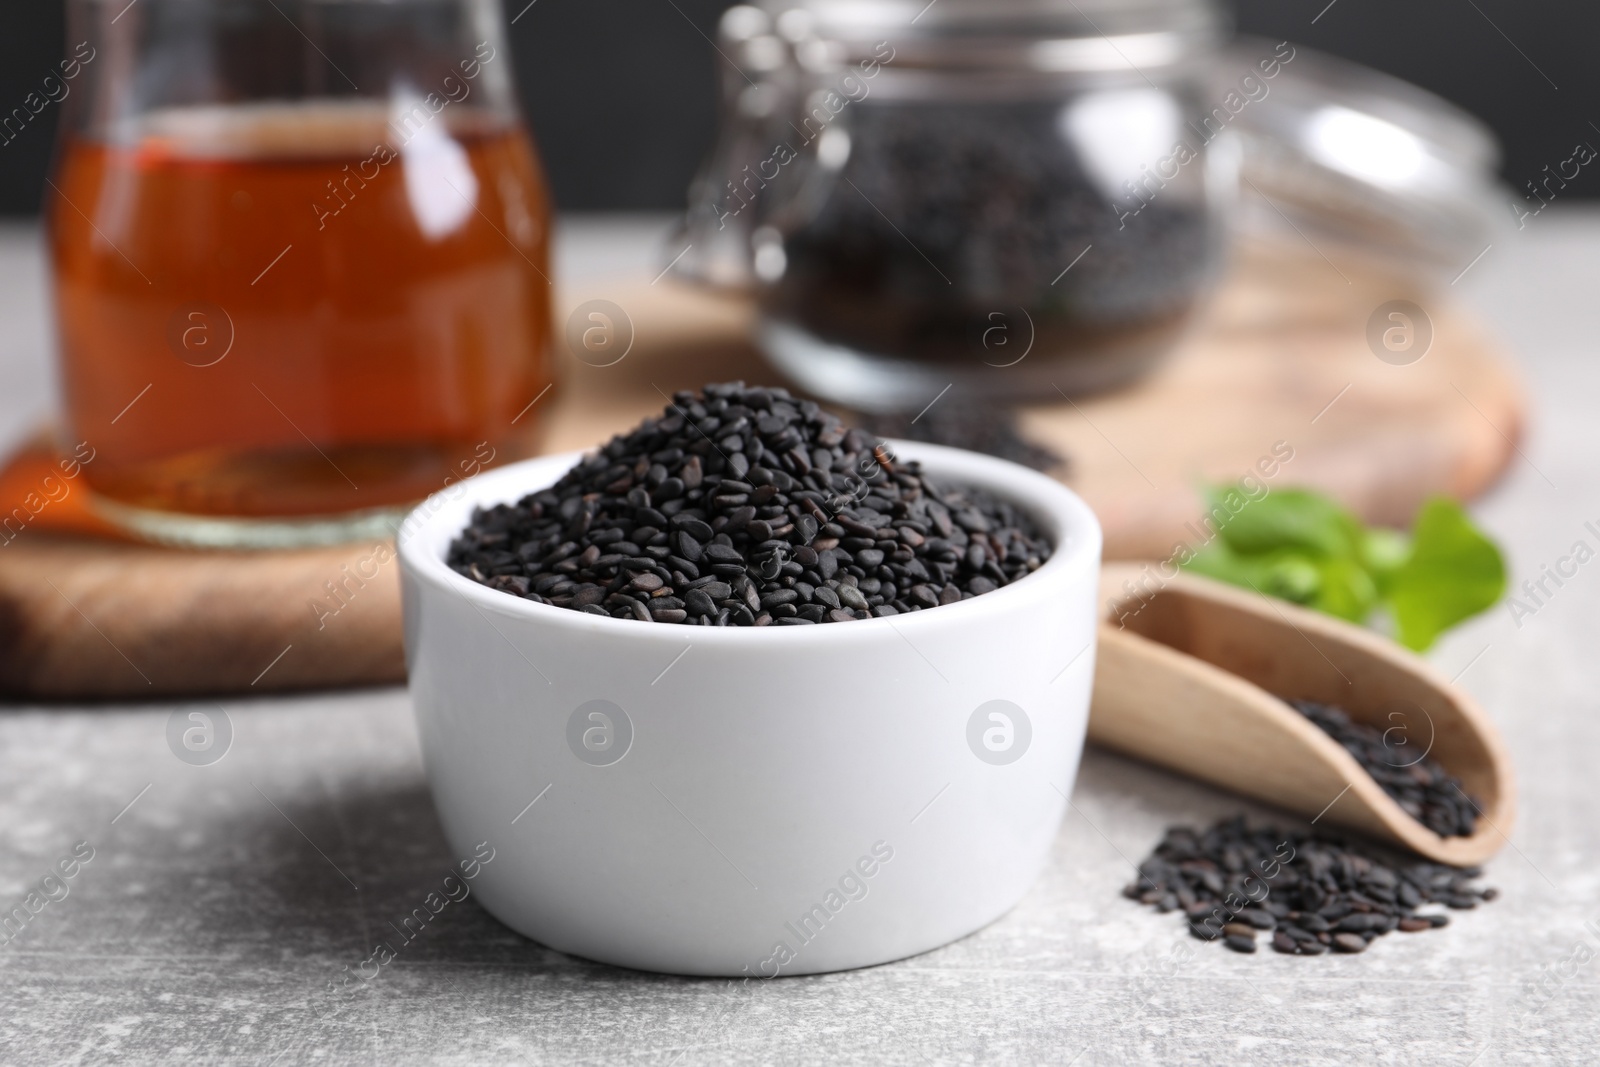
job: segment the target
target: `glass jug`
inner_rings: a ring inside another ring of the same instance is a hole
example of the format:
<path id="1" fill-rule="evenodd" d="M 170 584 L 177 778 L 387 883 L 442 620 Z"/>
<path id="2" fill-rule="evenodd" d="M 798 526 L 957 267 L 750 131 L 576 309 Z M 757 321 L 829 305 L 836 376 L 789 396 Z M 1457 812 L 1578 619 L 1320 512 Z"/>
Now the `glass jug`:
<path id="1" fill-rule="evenodd" d="M 549 201 L 539 163 L 517 111 L 498 0 L 70 0 L 65 118 L 47 203 L 64 396 L 70 433 L 95 449 L 84 473 L 98 511 L 137 536 L 189 545 L 268 546 L 326 542 L 388 532 L 401 507 L 485 466 L 531 454 L 536 420 L 529 408 L 549 383 L 551 292 L 548 263 Z"/>

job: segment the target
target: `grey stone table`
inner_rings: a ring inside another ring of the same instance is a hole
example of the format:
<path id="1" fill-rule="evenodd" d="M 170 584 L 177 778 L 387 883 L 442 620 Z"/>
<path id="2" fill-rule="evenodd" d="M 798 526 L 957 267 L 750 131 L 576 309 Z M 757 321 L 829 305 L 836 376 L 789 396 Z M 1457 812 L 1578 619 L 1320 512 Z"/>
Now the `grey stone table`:
<path id="1" fill-rule="evenodd" d="M 1449 637 L 1434 658 L 1480 698 L 1508 737 L 1524 790 L 1521 820 L 1488 875 L 1503 897 L 1434 934 L 1388 936 L 1361 957 L 1240 956 L 1188 938 L 1179 919 L 1132 905 L 1117 893 L 1167 824 L 1249 810 L 1234 798 L 1096 751 L 1087 755 L 1049 867 L 1013 913 L 957 944 L 896 964 L 848 974 L 748 983 L 639 975 L 562 956 L 514 935 L 469 901 L 451 906 L 349 999 L 326 993 L 438 885 L 452 860 L 429 802 L 406 694 L 401 689 L 223 702 L 237 734 L 227 758 L 210 768 L 179 763 L 164 740 L 171 706 L 8 708 L 0 716 L 0 909 L 10 910 L 76 845 L 92 857 L 19 935 L 0 947 L 0 1061 L 7 1063 L 873 1063 L 1470 1064 L 1595 1063 L 1600 1021 L 1600 823 L 1598 819 L 1600 564 L 1586 566 L 1531 618 L 1499 609 Z M 1538 406 L 1534 431 L 1502 486 L 1477 507 L 1482 520 L 1510 549 L 1518 581 L 1567 553 L 1600 515 L 1600 369 L 1591 352 L 1600 329 L 1600 215 L 1552 210 L 1491 249 L 1456 286 L 1522 355 Z M 0 438 L 13 440 L 53 405 L 37 234 L 15 228 L 0 240 Z M 568 220 L 561 265 L 567 279 L 649 270 L 660 219 Z"/>

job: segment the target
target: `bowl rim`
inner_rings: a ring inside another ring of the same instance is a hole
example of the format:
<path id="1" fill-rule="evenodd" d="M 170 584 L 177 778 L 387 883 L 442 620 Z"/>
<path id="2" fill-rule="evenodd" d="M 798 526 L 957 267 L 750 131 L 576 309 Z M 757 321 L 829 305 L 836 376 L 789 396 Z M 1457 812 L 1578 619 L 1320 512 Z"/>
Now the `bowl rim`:
<path id="1" fill-rule="evenodd" d="M 1103 533 L 1094 512 L 1074 491 L 1046 475 L 1010 461 L 962 449 L 898 439 L 886 439 L 897 457 L 920 461 L 936 480 L 976 486 L 1030 512 L 1055 543 L 1051 556 L 1037 571 L 991 592 L 935 608 L 832 625 L 719 627 L 679 624 L 650 624 L 537 603 L 481 584 L 453 571 L 444 561 L 448 548 L 477 507 L 517 501 L 554 483 L 594 449 L 544 455 L 498 467 L 463 480 L 427 498 L 404 518 L 395 537 L 402 571 L 421 583 L 464 597 L 475 609 L 530 623 L 567 627 L 613 638 L 679 646 L 685 643 L 745 646 L 777 640 L 806 646 L 869 638 L 892 631 L 900 634 L 944 621 L 980 623 L 985 617 L 1005 614 L 1022 591 L 1030 593 L 1044 583 L 1084 571 L 1098 573 Z M 529 479 L 528 472 L 548 467 L 552 477 Z M 787 632 L 787 636 L 775 639 L 768 631 Z"/>

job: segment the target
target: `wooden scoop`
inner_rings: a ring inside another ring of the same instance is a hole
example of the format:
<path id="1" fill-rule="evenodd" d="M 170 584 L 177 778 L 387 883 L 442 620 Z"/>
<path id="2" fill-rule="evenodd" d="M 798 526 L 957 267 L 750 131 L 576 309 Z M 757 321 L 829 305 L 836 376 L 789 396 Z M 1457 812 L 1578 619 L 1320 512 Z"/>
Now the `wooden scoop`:
<path id="1" fill-rule="evenodd" d="M 1436 862 L 1474 866 L 1499 850 L 1514 819 L 1515 797 L 1509 758 L 1494 726 L 1473 700 L 1414 655 L 1378 634 L 1260 594 L 1187 574 L 1166 581 L 1153 565 L 1117 564 L 1104 567 L 1101 587 L 1107 614 L 1101 629 L 1088 739 L 1098 744 L 1271 803 L 1321 822 L 1335 823 L 1403 845 Z M 1471 837 L 1441 837 L 1407 814 L 1340 744 L 1285 702 L 1291 698 L 1335 705 L 1357 720 L 1387 732 L 1405 766 L 1427 754 L 1461 781 L 1480 811 Z"/>

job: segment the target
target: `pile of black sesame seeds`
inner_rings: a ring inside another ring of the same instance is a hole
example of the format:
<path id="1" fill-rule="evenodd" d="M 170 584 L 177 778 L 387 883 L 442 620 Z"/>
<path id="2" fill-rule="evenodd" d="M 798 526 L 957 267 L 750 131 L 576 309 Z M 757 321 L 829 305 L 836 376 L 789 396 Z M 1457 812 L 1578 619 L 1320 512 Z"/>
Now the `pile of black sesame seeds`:
<path id="1" fill-rule="evenodd" d="M 741 382 L 677 392 L 664 412 L 591 454 L 552 487 L 511 503 L 479 510 L 451 547 L 447 563 L 459 573 L 503 592 L 545 604 L 623 619 L 679 624 L 763 626 L 841 622 L 913 612 L 984 594 L 1024 577 L 1047 561 L 1052 549 L 1026 513 L 977 489 L 939 486 L 922 475 L 917 463 L 898 460 L 887 444 L 782 389 L 747 387 Z"/>
<path id="2" fill-rule="evenodd" d="M 1451 775 L 1418 744 L 1397 733 L 1402 743 L 1394 743 L 1389 733 L 1352 719 L 1342 708 L 1307 701 L 1290 701 L 1291 705 L 1346 749 L 1379 785 L 1406 813 L 1442 837 L 1473 835 L 1480 805 L 1468 794 L 1460 780 Z"/>
<path id="3" fill-rule="evenodd" d="M 1450 921 L 1444 913 L 1422 914 L 1419 909 L 1434 903 L 1453 909 L 1471 909 L 1498 896 L 1496 889 L 1477 889 L 1468 883 L 1482 875 L 1478 868 L 1461 869 L 1420 860 L 1391 857 L 1374 848 L 1305 831 L 1283 832 L 1271 827 L 1249 827 L 1242 816 L 1220 821 L 1205 831 L 1175 826 L 1139 868 L 1139 879 L 1125 887 L 1123 895 L 1165 911 L 1184 911 L 1192 934 L 1202 940 L 1219 940 L 1236 952 L 1256 952 L 1258 933 L 1267 936 L 1276 952 L 1295 955 L 1320 955 L 1327 952 L 1360 953 L 1379 937 L 1393 931 L 1418 932 L 1443 927 Z"/>

